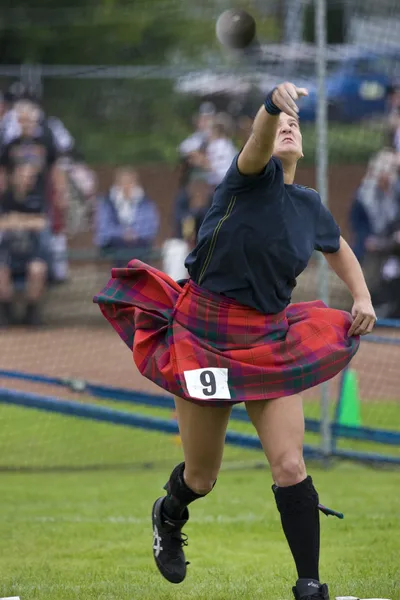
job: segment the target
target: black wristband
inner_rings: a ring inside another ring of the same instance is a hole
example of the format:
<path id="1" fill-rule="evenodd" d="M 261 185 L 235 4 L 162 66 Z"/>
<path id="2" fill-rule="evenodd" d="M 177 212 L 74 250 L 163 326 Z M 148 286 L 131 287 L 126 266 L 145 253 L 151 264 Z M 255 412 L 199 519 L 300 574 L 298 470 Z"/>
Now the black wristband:
<path id="1" fill-rule="evenodd" d="M 275 87 L 267 96 L 264 102 L 264 106 L 267 113 L 274 116 L 278 115 L 282 112 L 274 103 L 272 99 L 273 94 L 276 89 Z"/>

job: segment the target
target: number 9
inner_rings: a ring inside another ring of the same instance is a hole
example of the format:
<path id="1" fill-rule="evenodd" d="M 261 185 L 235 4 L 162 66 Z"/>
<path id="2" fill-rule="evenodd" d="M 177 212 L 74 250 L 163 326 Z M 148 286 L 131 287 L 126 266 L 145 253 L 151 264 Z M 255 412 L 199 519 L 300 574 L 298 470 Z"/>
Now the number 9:
<path id="1" fill-rule="evenodd" d="M 204 395 L 210 397 L 214 396 L 217 390 L 215 375 L 212 371 L 203 371 L 200 375 L 200 383 L 204 386 L 203 391 Z"/>

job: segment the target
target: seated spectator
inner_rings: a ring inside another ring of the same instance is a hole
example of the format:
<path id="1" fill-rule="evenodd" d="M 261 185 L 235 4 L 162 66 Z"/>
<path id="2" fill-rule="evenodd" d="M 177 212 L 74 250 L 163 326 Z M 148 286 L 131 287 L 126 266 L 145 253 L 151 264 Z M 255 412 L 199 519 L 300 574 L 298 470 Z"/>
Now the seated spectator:
<path id="1" fill-rule="evenodd" d="M 30 194 L 43 196 L 43 202 L 46 202 L 46 190 L 49 179 L 56 189 L 61 203 L 61 197 L 65 191 L 65 177 L 56 163 L 59 156 L 52 137 L 39 126 L 40 113 L 39 109 L 29 101 L 19 101 L 15 107 L 15 115 L 19 133 L 2 146 L 0 157 L 0 191 L 6 191 L 8 184 L 7 178 L 12 176 L 15 166 L 23 164 L 29 164 L 35 166 L 36 172 L 34 183 Z"/>
<path id="2" fill-rule="evenodd" d="M 96 220 L 96 229 L 95 242 L 97 246 L 101 248 L 102 252 L 116 260 L 116 264 L 123 266 L 132 258 L 145 258 L 147 252 L 153 247 L 159 228 L 159 214 L 155 203 L 147 197 L 141 185 L 136 171 L 128 167 L 117 170 L 114 184 L 109 191 L 107 195 L 98 202 Z"/>
<path id="3" fill-rule="evenodd" d="M 47 274 L 47 267 L 49 256 L 49 239 L 43 197 L 31 194 L 36 175 L 36 167 L 28 164 L 16 167 L 12 176 L 9 188 L 3 193 L 0 205 L 0 325 L 5 326 L 15 324 L 15 315 L 13 309 L 14 290 L 13 279 L 17 277 L 26 277 L 26 284 L 25 288 L 27 305 L 24 321 L 26 325 L 35 326 L 41 324 L 41 316 L 39 310 L 39 304 L 45 289 Z"/>
<path id="4" fill-rule="evenodd" d="M 17 137 L 21 136 L 21 128 L 17 113 L 21 104 L 29 103 L 38 110 L 37 129 L 40 133 L 51 137 L 58 153 L 65 156 L 71 154 L 75 148 L 75 140 L 59 118 L 52 116 L 47 116 L 40 104 L 38 94 L 33 91 L 28 89 L 20 82 L 15 82 L 0 100 L 0 118 L 1 122 L 0 131 L 1 140 L 3 144 L 7 144 Z"/>
<path id="5" fill-rule="evenodd" d="M 57 202 L 63 203 L 65 189 L 63 175 L 56 164 L 57 152 L 51 140 L 38 129 L 39 110 L 29 102 L 21 102 L 15 110 L 19 129 L 19 135 L 3 146 L 0 155 L 0 171 L 1 255 L 0 259 L 1 265 L 1 320 L 6 324 L 14 322 L 14 317 L 12 309 L 13 293 L 12 278 L 21 276 L 27 278 L 26 294 L 27 298 L 26 324 L 37 325 L 41 322 L 39 303 L 47 281 L 48 237 L 47 230 L 48 208 L 47 184 L 50 179 L 57 192 Z"/>
<path id="6" fill-rule="evenodd" d="M 400 212 L 399 154 L 390 150 L 384 150 L 374 157 L 370 163 L 366 174 L 356 194 L 350 213 L 351 227 L 353 234 L 353 250 L 361 263 L 364 259 L 367 252 L 373 252 L 380 249 L 385 243 L 387 233 L 391 227 L 398 219 Z"/>

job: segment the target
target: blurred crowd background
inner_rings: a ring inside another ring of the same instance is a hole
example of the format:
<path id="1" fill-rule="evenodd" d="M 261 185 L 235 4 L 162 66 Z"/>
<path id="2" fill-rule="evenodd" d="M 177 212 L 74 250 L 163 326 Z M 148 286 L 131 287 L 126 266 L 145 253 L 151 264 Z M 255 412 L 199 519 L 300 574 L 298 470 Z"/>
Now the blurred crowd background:
<path id="1" fill-rule="evenodd" d="M 315 187 L 315 154 L 319 151 L 315 128 L 317 101 L 316 65 L 318 58 L 313 31 L 315 15 L 312 1 L 242 2 L 257 18 L 260 43 L 243 54 L 225 54 L 215 41 L 214 24 L 219 13 L 230 6 L 226 1 L 206 2 L 199 8 L 194 1 L 153 0 L 109 3 L 104 0 L 96 3 L 84 2 L 75 8 L 47 3 L 40 6 L 27 1 L 6 5 L 0 42 L 0 324 L 7 328 L 23 323 L 34 327 L 46 322 L 45 303 L 56 288 L 67 290 L 56 298 L 79 296 L 77 281 L 90 272 L 101 272 L 104 281 L 111 265 L 120 266 L 135 257 L 157 265 L 177 280 L 186 277 L 183 261 L 193 244 L 215 189 L 250 133 L 252 120 L 266 93 L 278 82 L 287 79 L 308 87 L 311 95 L 300 107 L 305 157 L 299 169 L 299 182 Z M 329 206 L 365 270 L 379 317 L 400 318 L 400 37 L 400 11 L 395 0 L 380 2 L 328 1 L 327 93 L 329 125 Z"/>

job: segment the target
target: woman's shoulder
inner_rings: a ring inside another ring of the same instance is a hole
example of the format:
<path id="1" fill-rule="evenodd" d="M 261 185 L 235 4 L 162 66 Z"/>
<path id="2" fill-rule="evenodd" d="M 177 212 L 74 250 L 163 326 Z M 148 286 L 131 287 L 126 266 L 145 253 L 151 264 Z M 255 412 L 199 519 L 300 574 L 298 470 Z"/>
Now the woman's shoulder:
<path id="1" fill-rule="evenodd" d="M 300 194 L 303 198 L 315 208 L 319 208 L 321 204 L 321 197 L 318 191 L 315 189 L 306 185 L 294 184 L 292 190 L 293 188 L 294 193 Z"/>
<path id="2" fill-rule="evenodd" d="M 239 152 L 235 154 L 230 166 L 220 184 L 215 188 L 215 195 L 222 195 L 230 196 L 233 194 L 237 194 L 241 196 L 258 197 L 269 188 L 277 183 L 283 187 L 283 172 L 280 160 L 274 157 L 271 158 L 260 173 L 253 175 L 244 174 L 240 172 L 238 165 Z"/>

